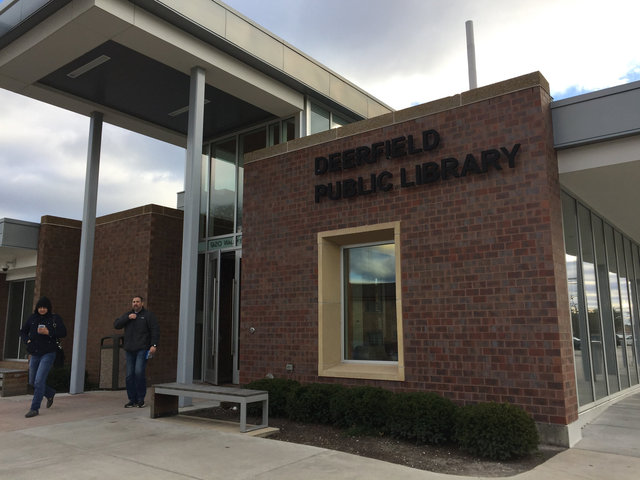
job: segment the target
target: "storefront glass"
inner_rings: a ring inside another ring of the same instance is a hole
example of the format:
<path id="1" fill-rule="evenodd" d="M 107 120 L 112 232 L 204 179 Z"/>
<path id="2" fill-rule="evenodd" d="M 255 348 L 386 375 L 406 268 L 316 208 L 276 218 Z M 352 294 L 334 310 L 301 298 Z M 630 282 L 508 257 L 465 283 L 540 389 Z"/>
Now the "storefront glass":
<path id="1" fill-rule="evenodd" d="M 9 297 L 6 328 L 5 332 L 4 359 L 26 359 L 27 353 L 23 343 L 20 338 L 20 328 L 32 312 L 34 290 L 35 280 L 24 280 L 22 281 L 13 281 L 9 283 Z"/>
<path id="2" fill-rule="evenodd" d="M 638 383 L 638 359 L 640 350 L 638 346 L 638 277 L 640 265 L 638 261 L 638 246 L 613 227 L 568 194 L 563 194 L 563 213 L 569 297 L 578 396 L 581 407 Z"/>

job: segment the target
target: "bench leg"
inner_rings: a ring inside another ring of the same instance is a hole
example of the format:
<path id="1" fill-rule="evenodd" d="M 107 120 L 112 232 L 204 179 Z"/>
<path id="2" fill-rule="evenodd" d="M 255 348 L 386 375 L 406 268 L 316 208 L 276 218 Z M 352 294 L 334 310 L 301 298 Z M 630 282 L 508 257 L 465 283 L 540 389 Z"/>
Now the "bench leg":
<path id="1" fill-rule="evenodd" d="M 246 426 L 247 406 L 246 402 L 240 402 L 240 432 L 245 433 L 247 430 Z"/>
<path id="2" fill-rule="evenodd" d="M 246 419 L 247 405 L 246 401 L 240 403 L 240 432 L 245 433 L 248 431 L 256 430 L 262 428 L 266 428 L 268 425 L 268 399 L 261 401 L 262 409 L 262 424 L 254 426 L 248 430 L 246 423 Z"/>
<path id="3" fill-rule="evenodd" d="M 159 394 L 154 392 L 152 398 L 153 399 L 150 411 L 150 418 L 157 418 L 163 416 L 172 416 L 177 415 L 179 411 L 178 409 L 179 397 L 170 395 Z"/>
<path id="4" fill-rule="evenodd" d="M 262 401 L 262 423 L 261 427 L 265 428 L 268 427 L 268 413 L 269 409 L 268 402 L 268 398 Z"/>

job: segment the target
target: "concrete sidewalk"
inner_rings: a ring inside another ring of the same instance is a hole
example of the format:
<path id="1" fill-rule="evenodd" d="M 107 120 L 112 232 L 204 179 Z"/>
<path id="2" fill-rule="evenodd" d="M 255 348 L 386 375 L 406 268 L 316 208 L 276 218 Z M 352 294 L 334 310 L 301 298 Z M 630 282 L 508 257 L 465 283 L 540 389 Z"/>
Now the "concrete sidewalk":
<path id="1" fill-rule="evenodd" d="M 191 418 L 183 416 L 158 419 L 149 419 L 149 408 L 123 409 L 127 394 L 121 391 L 98 391 L 76 395 L 58 394 L 51 409 L 42 408 L 39 416 L 29 419 L 24 418 L 31 396 L 0 398 L 0 479 L 117 479 L 128 478 L 151 479 L 224 479 L 293 480 L 308 479 L 427 480 L 472 478 L 428 472 L 330 450 L 266 439 L 240 433 L 237 425 Z M 510 478 L 519 479 L 559 479 L 576 480 L 613 478 L 617 480 L 636 479 L 640 470 L 640 393 L 636 393 L 612 405 L 600 416 L 583 430 L 583 439 L 573 448 L 557 455 L 533 470 Z"/>

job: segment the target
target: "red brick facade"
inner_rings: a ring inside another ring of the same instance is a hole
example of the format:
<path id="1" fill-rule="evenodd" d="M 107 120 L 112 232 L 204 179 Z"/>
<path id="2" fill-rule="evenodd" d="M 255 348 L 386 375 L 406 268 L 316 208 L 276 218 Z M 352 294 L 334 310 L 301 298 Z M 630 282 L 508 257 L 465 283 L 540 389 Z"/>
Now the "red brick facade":
<path id="1" fill-rule="evenodd" d="M 174 381 L 176 373 L 182 231 L 182 212 L 153 204 L 97 218 L 92 276 L 86 359 L 86 368 L 90 382 L 98 384 L 101 354 L 100 345 L 101 338 L 123 332 L 112 329 L 114 319 L 130 308 L 132 295 L 142 295 L 145 299 L 145 305 L 156 314 L 161 328 L 161 337 L 157 355 L 148 365 L 147 373 L 150 382 Z M 35 298 L 45 294 L 52 299 L 54 310 L 62 316 L 68 329 L 68 337 L 63 341 L 70 362 L 72 349 L 81 225 L 78 221 L 46 216 L 41 219 Z"/>
<path id="2" fill-rule="evenodd" d="M 539 422 L 567 425 L 578 418 L 567 295 L 559 183 L 552 133 L 548 88 L 542 76 L 536 85 L 495 93 L 492 86 L 470 92 L 478 99 L 454 97 L 368 121 L 369 130 L 350 125 L 337 131 L 333 140 L 304 146 L 298 149 L 245 163 L 241 349 L 240 368 L 241 384 L 270 374 L 306 382 L 340 382 L 348 384 L 371 384 L 397 391 L 436 391 L 460 404 L 488 401 L 509 402 L 523 406 Z M 405 382 L 350 380 L 318 377 L 318 232 L 401 221 L 401 261 Z M 511 151 L 519 144 L 513 168 L 509 168 L 503 151 L 500 161 L 502 169 L 490 168 L 483 174 L 471 163 L 467 175 L 415 186 L 400 186 L 416 179 L 414 165 L 456 157 L 461 167 L 470 153 L 480 165 L 483 150 Z M 315 176 L 314 158 L 404 137 L 395 158 L 379 158 L 378 162 Z M 336 200 L 314 198 L 315 186 L 360 177 L 367 181 L 387 170 L 393 189 Z M 406 137 L 435 129 L 441 137 L 435 150 L 408 155 Z M 287 363 L 294 364 L 293 374 L 284 370 Z M 459 102 L 460 106 L 442 108 L 442 104 Z M 406 179 L 401 179 L 400 168 L 406 168 Z"/>
<path id="3" fill-rule="evenodd" d="M 61 316 L 67 329 L 68 335 L 63 341 L 63 345 L 66 352 L 66 361 L 70 363 L 73 344 L 73 335 L 78 272 L 81 231 L 81 222 L 64 218 L 49 216 L 42 216 L 38 244 L 38 258 L 34 291 L 34 303 L 43 295 L 51 299 L 54 312 Z"/>

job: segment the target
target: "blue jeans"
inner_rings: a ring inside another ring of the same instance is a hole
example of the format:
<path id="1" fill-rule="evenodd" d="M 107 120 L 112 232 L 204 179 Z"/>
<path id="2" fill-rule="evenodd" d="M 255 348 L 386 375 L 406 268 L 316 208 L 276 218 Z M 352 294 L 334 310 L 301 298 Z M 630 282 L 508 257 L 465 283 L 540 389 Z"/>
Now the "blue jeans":
<path id="1" fill-rule="evenodd" d="M 34 388 L 34 393 L 31 406 L 31 410 L 39 411 L 43 397 L 51 398 L 55 395 L 56 391 L 51 387 L 46 384 L 46 380 L 55 360 L 56 352 L 39 355 L 31 355 L 29 363 L 29 382 Z"/>
<path id="2" fill-rule="evenodd" d="M 147 360 L 146 357 L 147 349 L 140 350 L 131 352 L 126 350 L 126 387 L 129 401 L 136 403 L 143 403 L 146 393 L 146 376 L 145 372 Z"/>

